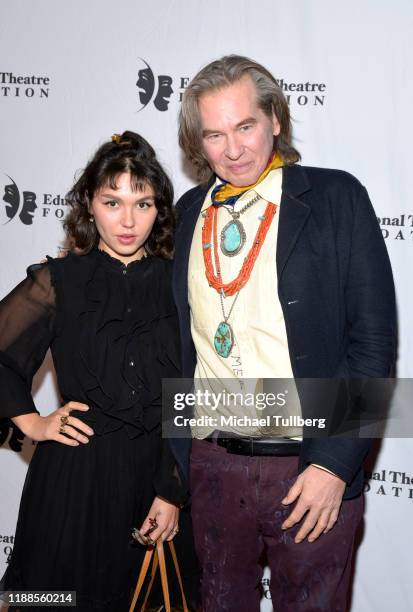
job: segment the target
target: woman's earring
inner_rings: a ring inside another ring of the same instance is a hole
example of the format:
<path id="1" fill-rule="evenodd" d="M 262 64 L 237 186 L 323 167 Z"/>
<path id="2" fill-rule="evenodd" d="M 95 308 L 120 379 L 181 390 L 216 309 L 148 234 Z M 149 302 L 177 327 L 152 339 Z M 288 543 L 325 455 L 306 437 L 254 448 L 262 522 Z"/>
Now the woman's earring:
<path id="1" fill-rule="evenodd" d="M 89 222 L 92 223 L 94 223 L 94 217 L 92 214 L 89 218 Z"/>

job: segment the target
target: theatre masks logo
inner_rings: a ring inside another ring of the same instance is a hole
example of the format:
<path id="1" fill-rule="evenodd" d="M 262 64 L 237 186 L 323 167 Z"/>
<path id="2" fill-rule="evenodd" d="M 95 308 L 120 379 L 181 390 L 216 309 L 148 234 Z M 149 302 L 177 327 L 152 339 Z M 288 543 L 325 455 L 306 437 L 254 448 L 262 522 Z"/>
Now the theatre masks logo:
<path id="1" fill-rule="evenodd" d="M 155 77 L 154 72 L 145 60 L 139 58 L 141 66 L 138 72 L 138 77 L 136 83 L 140 103 L 138 111 L 144 109 L 151 101 L 157 110 L 163 112 L 168 109 L 170 98 L 174 91 L 172 86 L 173 80 L 171 76 L 163 74 Z"/>
<path id="2" fill-rule="evenodd" d="M 3 208 L 2 216 L 4 225 L 13 220 L 16 216 L 24 225 L 30 225 L 33 223 L 33 219 L 37 206 L 35 193 L 31 191 L 20 191 L 14 180 L 9 176 L 5 174 L 7 180 L 3 181 L 1 197 L 2 199 L 0 202 Z"/>
<path id="3" fill-rule="evenodd" d="M 47 217 L 62 220 L 66 213 L 68 206 L 67 200 L 61 194 L 45 193 L 36 194 L 34 191 L 21 191 L 14 180 L 8 174 L 0 173 L 0 226 L 9 224 L 11 222 L 20 222 L 26 226 L 32 225 L 35 217 L 42 219 Z"/>

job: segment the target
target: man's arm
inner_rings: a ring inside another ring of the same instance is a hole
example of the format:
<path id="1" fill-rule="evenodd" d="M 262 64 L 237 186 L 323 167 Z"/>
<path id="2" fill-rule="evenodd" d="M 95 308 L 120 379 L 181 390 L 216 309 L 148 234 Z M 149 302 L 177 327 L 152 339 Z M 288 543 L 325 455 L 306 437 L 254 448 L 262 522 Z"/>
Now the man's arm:
<path id="1" fill-rule="evenodd" d="M 336 373 L 337 378 L 384 378 L 390 375 L 395 362 L 396 330 L 395 299 L 393 279 L 388 255 L 374 211 L 364 187 L 359 184 L 354 210 L 351 236 L 340 235 L 341 239 L 352 241 L 345 294 L 345 302 L 348 348 L 345 356 Z M 283 502 L 289 504 L 297 501 L 294 509 L 282 527 L 289 528 L 298 522 L 308 513 L 304 522 L 296 537 L 296 543 L 308 536 L 308 541 L 313 541 L 322 533 L 330 530 L 336 521 L 346 485 L 351 483 L 358 472 L 370 447 L 370 439 L 336 438 L 312 439 L 305 450 L 304 457 L 308 466 L 299 476 Z M 332 474 L 318 468 L 314 464 L 330 470 Z M 344 228 L 338 228 L 339 233 L 344 232 Z"/>

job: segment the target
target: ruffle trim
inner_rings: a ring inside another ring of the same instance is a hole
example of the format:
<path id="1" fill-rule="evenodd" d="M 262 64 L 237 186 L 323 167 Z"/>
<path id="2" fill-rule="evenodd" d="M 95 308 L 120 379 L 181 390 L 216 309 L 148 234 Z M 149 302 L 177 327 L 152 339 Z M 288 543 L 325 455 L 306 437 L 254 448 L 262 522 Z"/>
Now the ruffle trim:
<path id="1" fill-rule="evenodd" d="M 105 434 L 126 426 L 129 436 L 134 437 L 141 434 L 143 430 L 150 431 L 160 424 L 162 401 L 162 377 L 178 377 L 180 355 L 177 337 L 177 328 L 175 306 L 173 302 L 168 262 L 154 257 L 149 257 L 125 266 L 119 261 L 100 251 L 94 251 L 87 256 L 91 263 L 88 267 L 88 276 L 85 286 L 85 299 L 78 315 L 78 357 L 75 361 L 75 375 L 79 385 L 92 408 L 88 413 L 82 413 L 98 434 Z M 121 377 L 124 383 L 115 396 L 113 392 L 113 352 L 122 351 Z M 128 312 L 129 304 L 134 308 L 132 317 Z M 130 355 L 133 355 L 134 368 L 130 367 Z M 122 273 L 123 269 L 127 270 L 127 280 Z M 129 286 L 126 292 L 125 281 Z"/>

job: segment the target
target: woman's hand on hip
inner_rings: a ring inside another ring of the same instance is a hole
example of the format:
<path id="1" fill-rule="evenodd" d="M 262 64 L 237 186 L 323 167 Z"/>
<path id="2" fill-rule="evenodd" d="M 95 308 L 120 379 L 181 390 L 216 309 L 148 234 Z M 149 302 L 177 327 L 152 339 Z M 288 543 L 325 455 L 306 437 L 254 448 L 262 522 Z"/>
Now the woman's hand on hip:
<path id="1" fill-rule="evenodd" d="M 22 432 L 33 440 L 38 441 L 53 440 L 69 446 L 77 446 L 82 443 L 85 444 L 89 442 L 89 436 L 93 435 L 93 430 L 81 420 L 69 414 L 73 410 L 86 412 L 89 408 L 86 404 L 70 401 L 63 406 L 46 416 L 42 416 L 36 413 L 32 413 L 13 417 L 12 420 L 19 428 Z"/>

